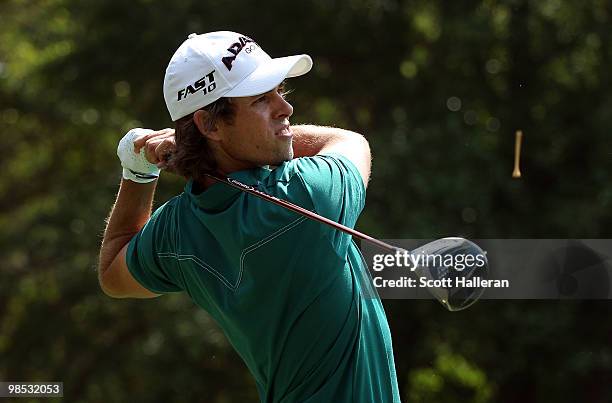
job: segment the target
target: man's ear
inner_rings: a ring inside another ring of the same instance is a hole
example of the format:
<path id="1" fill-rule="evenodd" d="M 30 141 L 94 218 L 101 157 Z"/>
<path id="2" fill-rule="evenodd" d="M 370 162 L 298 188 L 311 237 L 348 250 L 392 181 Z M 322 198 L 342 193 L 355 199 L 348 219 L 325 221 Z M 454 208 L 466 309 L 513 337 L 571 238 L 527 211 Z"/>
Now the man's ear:
<path id="1" fill-rule="evenodd" d="M 210 116 L 207 111 L 203 110 L 197 110 L 193 116 L 193 120 L 195 124 L 199 130 L 206 138 L 211 140 L 216 141 L 220 140 L 218 129 L 216 124 L 211 127 L 208 122 Z"/>

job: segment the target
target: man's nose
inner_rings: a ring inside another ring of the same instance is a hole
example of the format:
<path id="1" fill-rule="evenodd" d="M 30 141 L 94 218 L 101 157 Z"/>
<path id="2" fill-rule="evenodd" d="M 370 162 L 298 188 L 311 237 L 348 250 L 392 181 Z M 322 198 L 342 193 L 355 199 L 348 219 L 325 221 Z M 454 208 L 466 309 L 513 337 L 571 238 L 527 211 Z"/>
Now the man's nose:
<path id="1" fill-rule="evenodd" d="M 283 119 L 290 117 L 293 113 L 293 108 L 291 104 L 280 94 L 276 92 L 275 98 L 275 102 L 276 106 L 275 111 L 276 115 L 275 117 Z"/>

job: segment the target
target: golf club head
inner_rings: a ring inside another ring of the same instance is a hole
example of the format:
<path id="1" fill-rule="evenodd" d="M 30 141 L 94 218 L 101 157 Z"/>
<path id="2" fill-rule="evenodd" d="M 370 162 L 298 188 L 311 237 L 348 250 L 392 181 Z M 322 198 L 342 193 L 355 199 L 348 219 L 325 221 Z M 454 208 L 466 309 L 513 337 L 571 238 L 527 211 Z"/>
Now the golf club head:
<path id="1" fill-rule="evenodd" d="M 459 311 L 467 308 L 476 302 L 484 292 L 484 288 L 480 283 L 479 279 L 487 279 L 489 274 L 488 261 L 485 252 L 476 244 L 463 238 L 451 237 L 433 241 L 412 251 L 412 253 L 435 258 L 430 258 L 421 262 L 414 272 L 419 277 L 424 277 L 435 286 L 427 287 L 431 294 L 450 311 Z"/>

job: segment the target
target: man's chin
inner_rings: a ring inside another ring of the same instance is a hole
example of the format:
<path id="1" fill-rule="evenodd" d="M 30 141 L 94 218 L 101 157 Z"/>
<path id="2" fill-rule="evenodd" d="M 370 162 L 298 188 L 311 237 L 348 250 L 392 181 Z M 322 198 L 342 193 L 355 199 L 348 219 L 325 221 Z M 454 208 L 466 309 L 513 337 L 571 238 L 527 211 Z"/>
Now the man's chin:
<path id="1" fill-rule="evenodd" d="M 258 165 L 262 167 L 266 167 L 267 166 L 272 167 L 276 167 L 280 165 L 285 162 L 292 160 L 294 156 L 293 149 L 291 148 L 280 152 L 273 158 L 263 161 Z"/>
<path id="2" fill-rule="evenodd" d="M 275 161 L 271 162 L 270 165 L 275 165 L 277 166 L 285 162 L 292 160 L 294 156 L 293 150 L 291 148 L 289 151 L 285 152 L 281 155 L 278 156 Z"/>

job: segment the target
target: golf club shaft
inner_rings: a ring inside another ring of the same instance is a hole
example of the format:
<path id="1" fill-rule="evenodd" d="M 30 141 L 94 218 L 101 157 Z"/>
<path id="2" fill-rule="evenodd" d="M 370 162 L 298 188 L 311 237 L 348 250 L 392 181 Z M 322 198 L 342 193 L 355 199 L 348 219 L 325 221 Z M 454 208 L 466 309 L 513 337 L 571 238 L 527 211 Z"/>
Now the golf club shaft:
<path id="1" fill-rule="evenodd" d="M 383 249 L 394 252 L 402 249 L 384 242 L 365 234 L 310 211 L 292 203 L 275 197 L 260 191 L 251 186 L 247 185 L 229 177 L 223 178 L 207 173 L 207 176 L 217 181 L 253 195 L 283 207 L 314 220 L 330 226 L 353 236 L 359 239 L 370 242 L 375 245 Z"/>

